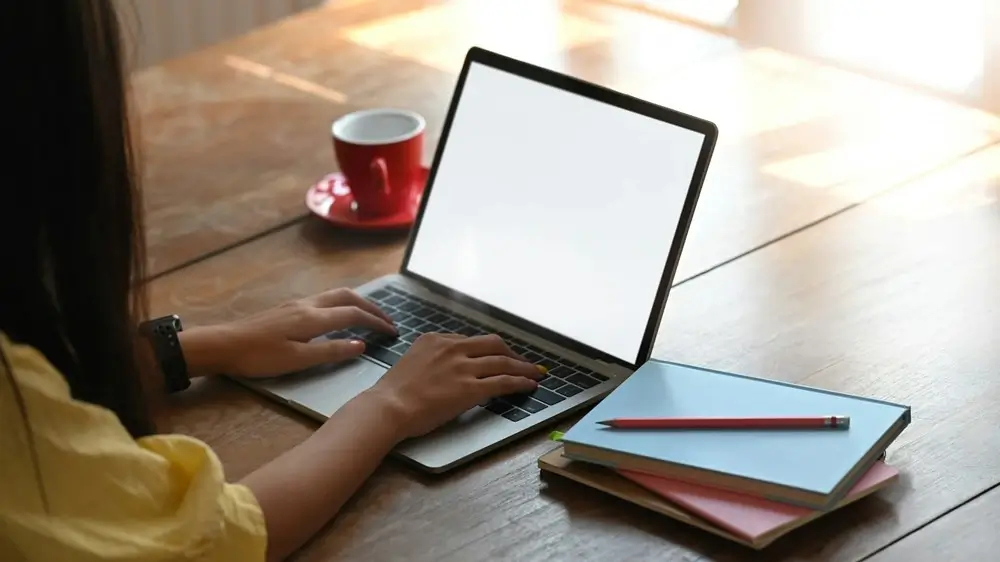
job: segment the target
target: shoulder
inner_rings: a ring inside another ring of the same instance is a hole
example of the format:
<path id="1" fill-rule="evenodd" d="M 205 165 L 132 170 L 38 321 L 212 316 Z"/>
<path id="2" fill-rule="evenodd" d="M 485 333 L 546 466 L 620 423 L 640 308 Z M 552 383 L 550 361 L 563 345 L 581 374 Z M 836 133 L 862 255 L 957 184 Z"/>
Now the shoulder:
<path id="1" fill-rule="evenodd" d="M 205 556 L 215 560 L 264 559 L 265 529 L 262 515 L 253 495 L 244 487 L 227 483 L 220 461 L 206 443 L 182 435 L 155 435 L 135 441 L 110 410 L 74 399 L 64 378 L 41 353 L 27 345 L 15 343 L 0 331 L 0 451 L 14 462 L 5 462 L 0 470 L 0 497 L 5 497 L 0 508 L 0 559 L 4 559 L 4 543 L 16 545 L 21 553 L 46 559 L 82 558 L 99 553 L 115 553 L 118 560 L 144 560 L 168 554 L 181 558 Z"/>
<path id="2" fill-rule="evenodd" d="M 33 347 L 25 344 L 13 342 L 4 332 L 0 331 L 0 355 L 3 359 L 0 363 L 0 372 L 10 370 L 5 382 L 0 383 L 6 386 L 16 384 L 18 388 L 25 389 L 51 396 L 69 396 L 69 389 L 64 378 L 58 373 L 45 356 Z"/>
<path id="3" fill-rule="evenodd" d="M 66 380 L 44 355 L 32 346 L 12 341 L 6 334 L 0 331 L 0 414 L 2 419 L 31 432 L 33 438 L 42 442 L 62 441 L 69 436 L 91 440 L 109 440 L 117 442 L 135 442 L 112 411 L 90 403 L 74 399 Z"/>

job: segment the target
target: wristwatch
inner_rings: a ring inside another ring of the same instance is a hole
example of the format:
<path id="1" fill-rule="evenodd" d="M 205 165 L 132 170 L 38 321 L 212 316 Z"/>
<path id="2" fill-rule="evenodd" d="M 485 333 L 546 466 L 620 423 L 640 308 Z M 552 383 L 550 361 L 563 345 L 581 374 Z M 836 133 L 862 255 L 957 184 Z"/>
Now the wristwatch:
<path id="1" fill-rule="evenodd" d="M 179 316 L 175 314 L 154 319 L 141 323 L 139 327 L 140 333 L 148 339 L 153 349 L 158 364 L 165 381 L 165 387 L 168 393 L 174 393 L 188 388 L 191 383 L 186 362 L 181 347 L 178 335 L 183 329 Z"/>

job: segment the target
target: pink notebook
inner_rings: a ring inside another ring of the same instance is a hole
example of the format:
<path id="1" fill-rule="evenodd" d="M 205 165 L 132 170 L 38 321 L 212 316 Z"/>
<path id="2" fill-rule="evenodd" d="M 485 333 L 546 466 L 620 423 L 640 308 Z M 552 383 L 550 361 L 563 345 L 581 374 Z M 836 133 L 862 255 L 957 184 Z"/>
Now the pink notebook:
<path id="1" fill-rule="evenodd" d="M 738 493 L 664 478 L 636 472 L 620 470 L 621 475 L 712 523 L 734 534 L 752 541 L 758 540 L 767 535 L 803 524 L 823 514 L 810 509 Z M 878 460 L 848 493 L 841 505 L 848 503 L 885 486 L 899 476 L 896 469 Z"/>

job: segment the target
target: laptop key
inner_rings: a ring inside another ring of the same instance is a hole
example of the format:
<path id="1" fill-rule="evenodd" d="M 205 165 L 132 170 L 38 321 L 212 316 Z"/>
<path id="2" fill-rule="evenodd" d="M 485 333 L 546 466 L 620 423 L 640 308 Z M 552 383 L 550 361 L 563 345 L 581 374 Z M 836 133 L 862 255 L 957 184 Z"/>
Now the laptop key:
<path id="1" fill-rule="evenodd" d="M 516 405 L 529 413 L 535 413 L 539 412 L 548 406 L 548 405 L 544 403 L 529 397 Z"/>
<path id="2" fill-rule="evenodd" d="M 401 325 L 411 329 L 415 330 L 426 323 L 422 320 L 412 316 L 400 322 Z"/>
<path id="3" fill-rule="evenodd" d="M 395 306 L 399 309 L 409 313 L 414 314 L 417 310 L 421 308 L 421 304 L 411 301 L 407 301 L 401 304 Z"/>
<path id="4" fill-rule="evenodd" d="M 400 354 L 385 348 L 375 346 L 366 347 L 365 355 L 366 355 L 387 364 L 391 366 L 395 365 L 401 358 Z"/>
<path id="5" fill-rule="evenodd" d="M 564 381 L 555 377 L 546 377 L 538 384 L 542 387 L 552 390 L 554 390 L 566 384 Z"/>
<path id="6" fill-rule="evenodd" d="M 379 301 L 385 298 L 390 296 L 390 292 L 384 289 L 379 289 L 367 295 L 367 298 L 372 300 Z"/>
<path id="7" fill-rule="evenodd" d="M 576 372 L 569 368 L 562 365 L 560 365 L 550 370 L 549 369 L 549 374 L 564 379 L 576 373 Z"/>
<path id="8" fill-rule="evenodd" d="M 440 313 L 436 313 L 431 315 L 426 320 L 435 324 L 440 325 L 449 319 L 447 315 Z"/>
<path id="9" fill-rule="evenodd" d="M 536 364 L 542 361 L 544 358 L 536 353 L 529 350 L 521 354 L 529 361 Z"/>
<path id="10" fill-rule="evenodd" d="M 548 405 L 535 399 L 531 398 L 529 394 L 507 395 L 501 399 L 530 413 L 536 413 L 547 407 Z"/>
<path id="11" fill-rule="evenodd" d="M 548 359 L 543 359 L 535 363 L 544 367 L 549 371 L 550 371 L 559 367 L 559 364 L 555 362 Z"/>
<path id="12" fill-rule="evenodd" d="M 406 353 L 410 347 L 411 344 L 405 341 L 401 341 L 390 348 L 390 350 L 402 355 Z"/>
<path id="13" fill-rule="evenodd" d="M 412 317 L 411 315 L 403 311 L 396 309 L 392 309 L 386 311 L 389 316 L 397 323 L 403 322 Z"/>
<path id="14" fill-rule="evenodd" d="M 566 381 L 574 384 L 577 386 L 584 388 L 591 388 L 599 383 L 597 381 L 579 373 L 575 373 L 565 379 Z"/>
<path id="15" fill-rule="evenodd" d="M 398 295 L 391 295 L 387 297 L 382 301 L 382 303 L 391 306 L 398 306 L 403 304 L 406 302 L 404 298 Z"/>
<path id="16" fill-rule="evenodd" d="M 421 318 L 427 319 L 435 314 L 435 311 L 425 306 L 421 305 L 420 307 L 415 310 L 412 314 Z"/>
<path id="17" fill-rule="evenodd" d="M 412 327 L 413 330 L 420 333 L 424 333 L 433 332 L 435 326 L 431 323 L 424 321 L 418 321 L 421 322 L 417 325 Z"/>
<path id="18" fill-rule="evenodd" d="M 395 336 L 377 332 L 372 332 L 363 338 L 366 343 L 370 346 L 390 347 L 396 343 L 399 339 Z"/>
<path id="19" fill-rule="evenodd" d="M 487 402 L 483 407 L 488 410 L 494 413 L 501 415 L 507 412 L 512 409 L 511 405 L 501 400 L 492 399 Z"/>
<path id="20" fill-rule="evenodd" d="M 571 397 L 582 392 L 582 389 L 571 384 L 566 384 L 556 389 L 556 392 L 562 396 Z"/>
<path id="21" fill-rule="evenodd" d="M 609 380 L 610 379 L 606 376 L 586 368 L 580 367 L 578 370 L 583 374 L 590 377 L 602 382 Z"/>
<path id="22" fill-rule="evenodd" d="M 528 417 L 529 414 L 523 411 L 516 408 L 514 408 L 501 415 L 505 418 L 511 421 L 516 422 Z"/>
<path id="23" fill-rule="evenodd" d="M 566 398 L 541 386 L 540 386 L 529 396 L 549 406 L 557 404 Z"/>

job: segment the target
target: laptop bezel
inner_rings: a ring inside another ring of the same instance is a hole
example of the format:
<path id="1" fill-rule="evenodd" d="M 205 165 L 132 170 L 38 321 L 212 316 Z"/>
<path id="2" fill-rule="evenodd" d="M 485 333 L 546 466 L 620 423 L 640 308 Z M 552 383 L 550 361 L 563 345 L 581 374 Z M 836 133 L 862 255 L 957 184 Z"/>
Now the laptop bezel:
<path id="1" fill-rule="evenodd" d="M 454 89 L 417 213 L 409 235 L 399 271 L 400 275 L 417 281 L 431 291 L 492 317 L 587 357 L 633 370 L 649 359 L 693 216 L 717 140 L 718 130 L 714 123 L 625 94 L 599 85 L 478 47 L 472 47 L 468 51 Z M 704 139 L 656 293 L 635 361 L 632 363 L 541 326 L 425 277 L 409 269 L 409 262 L 432 190 L 437 171 L 445 150 L 451 127 L 470 67 L 474 62 L 565 91 L 703 134 Z"/>

